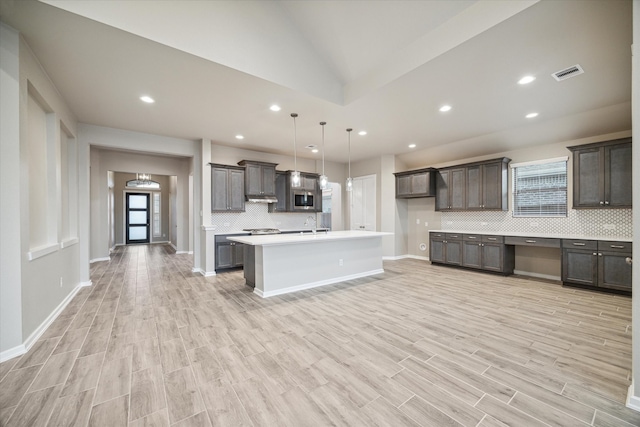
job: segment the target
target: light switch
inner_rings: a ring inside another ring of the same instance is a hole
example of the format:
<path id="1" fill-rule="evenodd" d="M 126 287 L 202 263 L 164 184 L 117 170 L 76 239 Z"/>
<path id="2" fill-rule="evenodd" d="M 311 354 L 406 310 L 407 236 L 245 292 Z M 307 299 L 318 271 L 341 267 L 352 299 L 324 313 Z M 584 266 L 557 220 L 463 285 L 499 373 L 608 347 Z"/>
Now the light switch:
<path id="1" fill-rule="evenodd" d="M 416 224 L 419 225 L 420 223 L 420 219 L 416 219 Z"/>

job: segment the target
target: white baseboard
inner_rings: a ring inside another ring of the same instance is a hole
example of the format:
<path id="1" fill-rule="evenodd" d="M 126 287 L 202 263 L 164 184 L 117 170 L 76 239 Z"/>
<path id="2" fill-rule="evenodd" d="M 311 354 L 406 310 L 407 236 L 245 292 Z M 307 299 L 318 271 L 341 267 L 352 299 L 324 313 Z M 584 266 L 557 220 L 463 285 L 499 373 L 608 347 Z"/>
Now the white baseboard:
<path id="1" fill-rule="evenodd" d="M 192 268 L 192 272 L 194 273 L 198 273 L 206 277 L 209 277 L 217 275 L 215 271 L 207 272 L 200 268 Z"/>
<path id="2" fill-rule="evenodd" d="M 97 258 L 89 260 L 90 264 L 92 263 L 104 261 L 110 261 L 110 257 L 103 257 L 101 258 Z"/>
<path id="3" fill-rule="evenodd" d="M 415 259 L 420 260 L 429 261 L 429 257 L 417 256 L 419 255 L 404 254 L 406 255 L 394 256 L 383 256 L 382 260 L 392 260 L 411 259 Z"/>
<path id="4" fill-rule="evenodd" d="M 543 279 L 557 281 L 561 281 L 561 277 L 559 276 L 549 275 L 524 271 L 518 270 L 514 270 L 514 274 L 517 275 Z"/>
<path id="5" fill-rule="evenodd" d="M 28 352 L 35 343 L 44 333 L 47 329 L 64 309 L 75 296 L 82 287 L 87 286 L 85 283 L 91 284 L 91 281 L 78 284 L 53 311 L 24 342 L 24 343 L 0 353 L 0 363 Z"/>
<path id="6" fill-rule="evenodd" d="M 77 286 L 83 287 L 92 286 L 92 281 L 90 280 L 85 282 L 79 282 L 81 283 Z"/>
<path id="7" fill-rule="evenodd" d="M 186 251 L 176 251 L 175 253 L 176 255 L 181 254 L 187 254 L 190 252 Z"/>
<path id="8" fill-rule="evenodd" d="M 633 410 L 640 412 L 640 396 L 635 396 L 634 393 L 634 386 L 633 381 L 632 383 L 629 387 L 628 392 L 626 404 L 626 408 L 627 407 Z"/>
<path id="9" fill-rule="evenodd" d="M 193 255 L 194 252 L 192 251 L 188 251 L 187 254 Z"/>
<path id="10" fill-rule="evenodd" d="M 263 298 L 309 289 L 324 286 L 341 282 L 384 273 L 383 268 L 370 271 L 329 279 L 281 289 L 265 292 L 256 288 L 254 289 L 254 293 Z"/>

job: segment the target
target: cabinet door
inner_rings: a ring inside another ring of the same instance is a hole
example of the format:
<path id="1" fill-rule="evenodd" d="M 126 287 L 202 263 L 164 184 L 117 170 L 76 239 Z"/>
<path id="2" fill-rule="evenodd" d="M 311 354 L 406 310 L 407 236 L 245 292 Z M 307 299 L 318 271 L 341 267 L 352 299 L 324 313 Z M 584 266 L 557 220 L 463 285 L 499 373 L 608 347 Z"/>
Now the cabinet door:
<path id="1" fill-rule="evenodd" d="M 499 272 L 503 272 L 504 267 L 503 262 L 504 258 L 503 254 L 504 250 L 504 245 L 500 245 L 490 244 L 484 243 L 482 247 L 482 265 L 483 269 L 491 271 Z"/>
<path id="2" fill-rule="evenodd" d="M 275 179 L 276 177 L 275 172 L 275 168 L 266 166 L 261 168 L 262 170 L 261 174 L 262 188 L 263 194 L 273 196 L 276 194 L 275 183 Z"/>
<path id="3" fill-rule="evenodd" d="M 283 173 L 277 173 L 275 180 L 275 194 L 277 199 L 277 203 L 269 205 L 269 212 L 285 212 L 287 209 L 287 195 L 288 175 Z"/>
<path id="4" fill-rule="evenodd" d="M 458 169 L 454 169 L 450 170 L 450 209 L 461 210 L 465 209 L 466 205 L 465 199 L 466 193 L 466 168 L 462 168 Z"/>
<path id="5" fill-rule="evenodd" d="M 626 263 L 626 258 L 631 257 L 631 253 L 609 252 L 599 252 L 598 261 L 598 286 L 608 288 L 628 291 L 632 291 L 632 266 Z"/>
<path id="6" fill-rule="evenodd" d="M 244 253 L 245 245 L 240 243 L 234 243 L 232 246 L 234 254 L 233 266 L 236 267 L 242 267 L 244 264 Z"/>
<path id="7" fill-rule="evenodd" d="M 429 178 L 428 173 L 420 173 L 414 174 L 410 176 L 411 180 L 411 192 L 413 195 L 424 194 L 428 194 L 429 190 Z"/>
<path id="8" fill-rule="evenodd" d="M 245 190 L 247 195 L 262 195 L 262 168 L 260 165 L 248 164 L 247 163 L 245 171 L 246 176 L 245 178 L 246 186 Z"/>
<path id="9" fill-rule="evenodd" d="M 245 210 L 245 193 L 244 188 L 245 182 L 244 171 L 238 170 L 229 170 L 229 177 L 228 210 L 243 211 Z"/>
<path id="10" fill-rule="evenodd" d="M 482 167 L 479 165 L 475 166 L 466 167 L 466 207 L 470 210 L 477 210 L 482 208 L 483 196 L 483 180 Z"/>
<path id="11" fill-rule="evenodd" d="M 605 170 L 604 174 L 605 178 L 605 192 L 604 194 L 605 206 L 622 207 L 632 207 L 632 143 L 626 143 L 624 144 L 616 145 L 605 147 Z"/>
<path id="12" fill-rule="evenodd" d="M 234 249 L 230 243 L 216 243 L 216 253 L 215 268 L 217 269 L 230 268 L 234 266 Z"/>
<path id="13" fill-rule="evenodd" d="M 411 176 L 409 175 L 402 176 L 396 177 L 396 198 L 400 197 L 407 196 L 411 194 Z"/>
<path id="14" fill-rule="evenodd" d="M 573 207 L 599 207 L 604 205 L 604 177 L 603 158 L 604 152 L 603 148 L 596 147 L 580 150 L 573 152 L 574 160 Z"/>
<path id="15" fill-rule="evenodd" d="M 228 175 L 228 169 L 214 167 L 212 170 L 212 198 L 211 202 L 212 204 L 211 211 L 226 211 L 228 208 L 228 192 L 229 188 Z"/>
<path id="16" fill-rule="evenodd" d="M 482 209 L 507 209 L 506 203 L 503 207 L 503 195 L 506 194 L 506 189 L 503 185 L 503 163 L 495 163 L 491 164 L 485 164 L 482 168 Z"/>
<path id="17" fill-rule="evenodd" d="M 444 171 L 438 171 L 436 174 L 436 192 L 435 211 L 441 211 L 450 209 L 449 188 L 449 184 L 450 170 L 446 170 Z"/>
<path id="18" fill-rule="evenodd" d="M 462 265 L 466 267 L 475 268 L 482 268 L 482 250 L 481 243 L 466 241 L 463 244 L 463 250 Z"/>
<path id="19" fill-rule="evenodd" d="M 458 265 L 462 265 L 462 241 L 447 241 L 445 253 L 446 263 L 451 264 Z"/>
<path id="20" fill-rule="evenodd" d="M 598 258 L 597 254 L 593 251 L 578 250 L 570 249 L 564 249 L 562 264 L 562 280 L 568 282 L 592 286 L 596 286 L 597 280 Z"/>
<path id="21" fill-rule="evenodd" d="M 432 239 L 430 242 L 429 258 L 431 262 L 435 262 L 444 263 L 445 261 L 445 243 L 441 240 L 436 240 Z"/>

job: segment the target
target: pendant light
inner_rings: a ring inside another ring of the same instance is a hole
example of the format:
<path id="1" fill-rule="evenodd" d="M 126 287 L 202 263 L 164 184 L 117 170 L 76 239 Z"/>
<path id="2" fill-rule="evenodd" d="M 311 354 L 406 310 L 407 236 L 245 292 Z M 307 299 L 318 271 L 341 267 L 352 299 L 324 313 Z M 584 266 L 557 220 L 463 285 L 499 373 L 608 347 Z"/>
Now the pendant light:
<path id="1" fill-rule="evenodd" d="M 291 187 L 296 188 L 301 187 L 301 182 L 300 173 L 297 169 L 297 161 L 296 142 L 297 134 L 296 123 L 296 119 L 299 115 L 296 113 L 291 113 L 291 117 L 293 118 L 294 126 L 294 170 L 291 174 Z"/>
<path id="2" fill-rule="evenodd" d="M 352 191 L 353 183 L 352 176 L 351 178 L 350 162 L 350 158 L 351 144 L 350 137 L 352 129 L 353 128 L 349 128 L 345 130 L 348 132 L 348 177 L 346 180 L 346 191 Z"/>
<path id="3" fill-rule="evenodd" d="M 323 121 L 324 122 L 319 122 L 322 127 L 322 176 L 321 174 L 319 178 L 320 190 L 324 190 L 328 188 L 328 178 L 325 174 L 325 155 L 324 142 L 325 138 L 324 127 L 327 123 Z"/>

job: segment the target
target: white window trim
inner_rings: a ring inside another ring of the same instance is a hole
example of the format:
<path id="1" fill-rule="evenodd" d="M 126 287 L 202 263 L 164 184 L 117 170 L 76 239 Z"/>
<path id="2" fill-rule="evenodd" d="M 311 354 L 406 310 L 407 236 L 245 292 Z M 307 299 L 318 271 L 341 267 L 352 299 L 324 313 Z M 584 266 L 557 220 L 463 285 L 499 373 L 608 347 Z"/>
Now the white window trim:
<path id="1" fill-rule="evenodd" d="M 568 162 L 568 156 L 562 156 L 564 157 L 559 157 L 532 161 L 516 163 L 510 163 L 509 167 L 512 169 L 515 168 L 534 165 L 541 164 L 561 162 L 562 161 Z"/>

